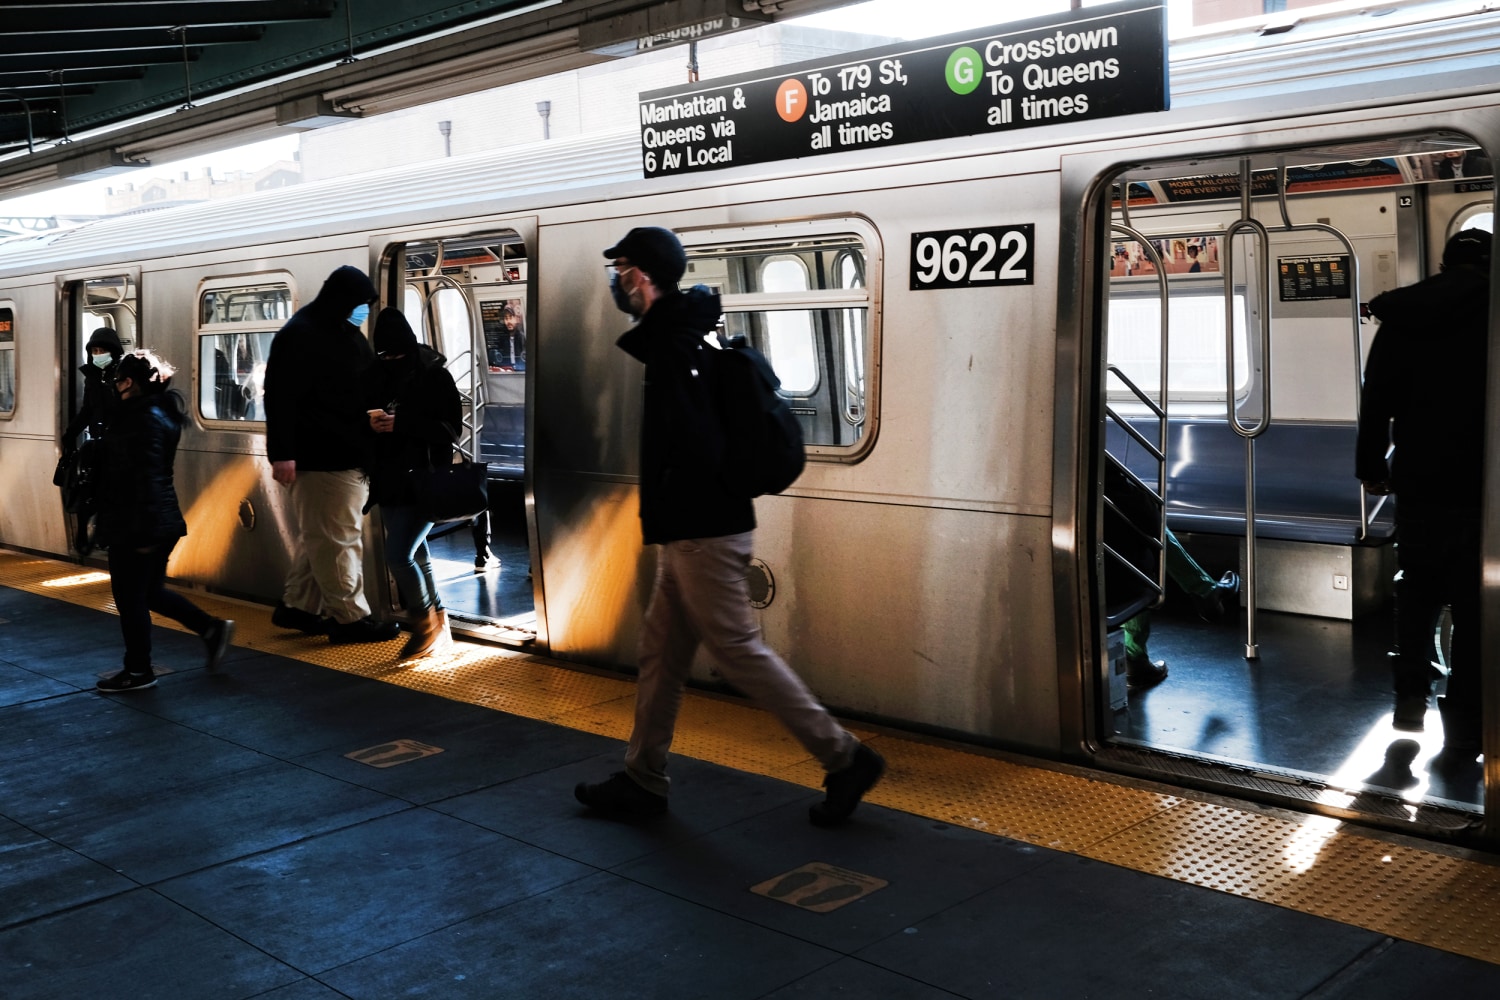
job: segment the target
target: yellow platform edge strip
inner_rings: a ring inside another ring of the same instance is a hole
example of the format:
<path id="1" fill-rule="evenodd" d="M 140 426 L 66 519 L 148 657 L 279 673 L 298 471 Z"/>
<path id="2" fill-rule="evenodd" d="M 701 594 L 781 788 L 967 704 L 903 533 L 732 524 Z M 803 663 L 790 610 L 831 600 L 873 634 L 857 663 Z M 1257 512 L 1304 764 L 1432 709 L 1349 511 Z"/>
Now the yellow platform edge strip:
<path id="1" fill-rule="evenodd" d="M 1003 760 L 884 732 L 874 733 L 850 727 L 886 756 L 890 770 L 866 801 L 920 816 L 1300 911 L 1491 963 L 1500 964 L 1500 866 L 1380 838 L 1327 817 L 1269 815 L 1211 802 Z M 211 614 L 237 620 L 235 646 L 265 652 L 536 720 L 625 740 L 632 722 L 634 681 L 598 676 L 531 654 L 464 642 L 414 664 L 397 663 L 392 643 L 340 646 L 271 628 L 268 608 L 198 591 L 182 591 Z M 771 719 L 757 708 L 690 692 L 684 702 L 673 752 L 814 788 L 821 787 L 822 768 Z M 98 610 L 114 611 L 106 572 L 21 553 L 0 550 L 0 585 Z"/>

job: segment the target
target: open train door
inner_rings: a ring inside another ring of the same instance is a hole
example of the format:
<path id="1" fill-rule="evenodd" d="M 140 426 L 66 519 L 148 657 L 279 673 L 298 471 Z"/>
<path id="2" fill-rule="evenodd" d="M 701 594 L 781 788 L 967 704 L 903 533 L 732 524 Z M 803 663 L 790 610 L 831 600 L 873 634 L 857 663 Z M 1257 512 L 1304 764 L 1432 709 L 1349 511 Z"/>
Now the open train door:
<path id="1" fill-rule="evenodd" d="M 528 362 L 528 331 L 533 329 L 535 218 L 500 220 L 480 227 L 441 227 L 379 235 L 371 240 L 372 265 L 379 270 L 383 304 L 400 308 L 420 340 L 443 355 L 461 396 L 464 418 L 458 447 L 466 456 L 488 464 L 490 510 L 472 522 L 438 525 L 427 541 L 436 582 L 454 632 L 511 646 L 530 646 L 546 639 L 539 633 L 541 592 L 528 443 L 534 375 Z M 400 607 L 400 595 L 386 587 L 391 608 Z"/>
<path id="2" fill-rule="evenodd" d="M 1464 226 L 1493 224 L 1493 182 L 1443 172 L 1455 160 L 1487 169 L 1491 159 L 1472 134 L 1482 122 L 1451 122 L 1396 137 L 1308 132 L 1208 140 L 1189 157 L 1121 163 L 1118 152 L 1064 156 L 1062 202 L 1080 207 L 1063 225 L 1059 274 L 1058 454 L 1054 542 L 1058 578 L 1077 582 L 1077 593 L 1059 587 L 1060 671 L 1082 663 L 1076 694 L 1077 744 L 1092 762 L 1145 776 L 1263 798 L 1335 816 L 1441 836 L 1492 834 L 1497 768 L 1443 753 L 1449 679 L 1468 669 L 1484 677 L 1484 747 L 1496 751 L 1497 630 L 1477 625 L 1479 655 L 1454 665 L 1447 625 L 1435 625 L 1428 646 L 1435 694 L 1421 733 L 1394 725 L 1391 662 L 1395 647 L 1396 510 L 1364 492 L 1353 471 L 1363 365 L 1378 326 L 1365 307 L 1378 295 L 1435 274 L 1447 239 Z M 1166 661 L 1158 680 L 1122 690 L 1124 650 L 1110 640 L 1123 617 L 1151 615 L 1149 662 Z M 1485 494 L 1486 552 L 1495 547 L 1494 487 Z M 1218 591 L 1211 584 L 1238 576 L 1243 585 Z"/>

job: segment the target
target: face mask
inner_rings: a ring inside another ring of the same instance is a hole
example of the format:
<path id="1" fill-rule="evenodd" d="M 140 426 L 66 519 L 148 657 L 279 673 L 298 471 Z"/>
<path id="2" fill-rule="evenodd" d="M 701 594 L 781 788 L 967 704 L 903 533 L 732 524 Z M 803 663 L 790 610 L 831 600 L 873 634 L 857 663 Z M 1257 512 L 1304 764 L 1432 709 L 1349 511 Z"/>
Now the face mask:
<path id="1" fill-rule="evenodd" d="M 634 317 L 639 318 L 630 301 L 629 295 L 621 286 L 619 273 L 611 275 L 610 286 L 611 296 L 618 309 Z"/>
<path id="2" fill-rule="evenodd" d="M 370 309 L 369 304 L 362 304 L 355 307 L 348 318 L 348 322 L 357 327 L 362 325 L 369 315 Z"/>
<path id="3" fill-rule="evenodd" d="M 107 368 L 113 361 L 112 354 L 107 353 L 91 356 L 91 363 L 101 369 Z"/>

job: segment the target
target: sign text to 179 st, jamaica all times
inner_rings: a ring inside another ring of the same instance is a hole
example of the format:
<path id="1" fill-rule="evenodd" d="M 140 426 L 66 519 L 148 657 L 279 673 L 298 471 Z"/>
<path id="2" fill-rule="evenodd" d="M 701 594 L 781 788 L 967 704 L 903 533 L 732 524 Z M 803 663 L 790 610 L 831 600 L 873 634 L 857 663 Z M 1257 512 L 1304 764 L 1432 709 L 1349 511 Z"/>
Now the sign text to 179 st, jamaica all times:
<path id="1" fill-rule="evenodd" d="M 1128 0 L 979 30 L 868 50 L 850 56 L 810 62 L 642 95 L 639 104 L 644 172 L 653 177 L 867 148 L 1164 110 L 1168 102 L 1164 0 Z"/>

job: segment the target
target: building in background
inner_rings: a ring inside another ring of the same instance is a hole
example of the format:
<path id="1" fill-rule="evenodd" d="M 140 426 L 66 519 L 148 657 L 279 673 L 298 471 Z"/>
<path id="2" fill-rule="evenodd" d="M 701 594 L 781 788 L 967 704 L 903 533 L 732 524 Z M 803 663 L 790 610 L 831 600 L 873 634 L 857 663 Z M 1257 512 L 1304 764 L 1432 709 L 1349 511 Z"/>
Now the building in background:
<path id="1" fill-rule="evenodd" d="M 295 158 L 276 162 L 254 171 L 233 170 L 216 177 L 210 168 L 182 172 L 176 177 L 154 177 L 120 187 L 108 187 L 105 193 L 106 212 L 110 215 L 119 215 L 142 210 L 152 210 L 179 205 L 231 197 L 298 184 L 303 180 L 300 162 Z"/>

